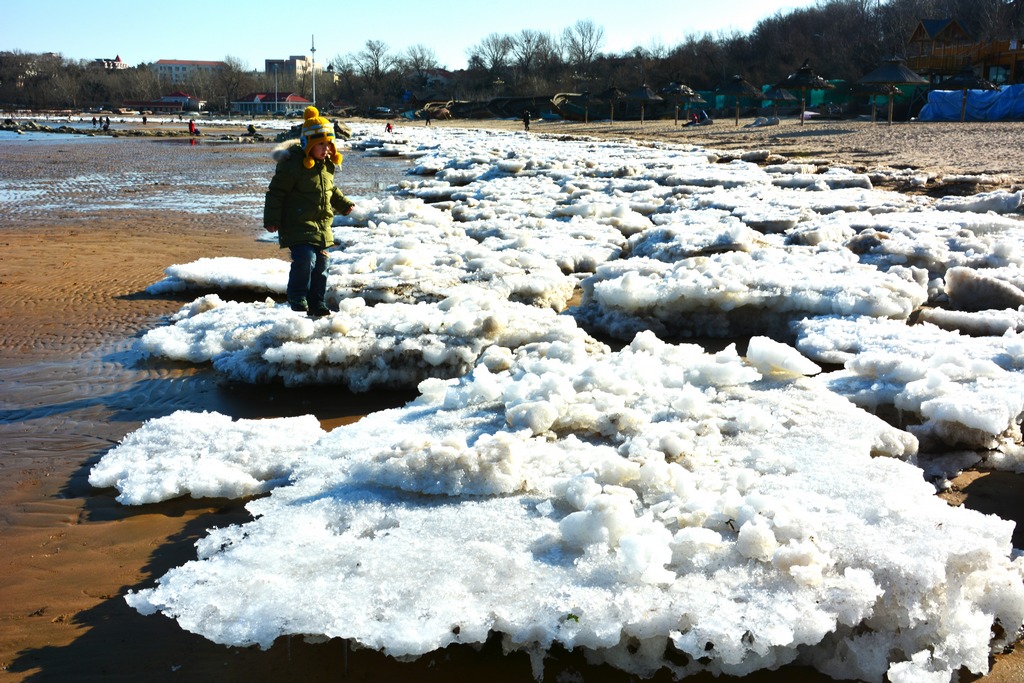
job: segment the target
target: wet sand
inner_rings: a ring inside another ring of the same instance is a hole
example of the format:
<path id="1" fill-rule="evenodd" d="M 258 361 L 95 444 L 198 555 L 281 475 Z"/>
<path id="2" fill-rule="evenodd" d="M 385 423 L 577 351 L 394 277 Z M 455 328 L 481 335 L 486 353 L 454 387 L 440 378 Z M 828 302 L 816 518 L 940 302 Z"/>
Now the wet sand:
<path id="1" fill-rule="evenodd" d="M 147 419 L 179 410 L 212 410 L 247 418 L 315 413 L 327 429 L 357 419 L 361 413 L 404 403 L 411 395 L 384 392 L 355 396 L 335 389 L 291 390 L 232 386 L 201 367 L 145 360 L 132 350 L 132 340 L 191 299 L 147 296 L 145 287 L 161 279 L 164 267 L 206 256 L 227 255 L 262 258 L 278 256 L 277 245 L 256 242 L 259 221 L 243 211 L 178 211 L 146 208 L 182 182 L 168 177 L 172 170 L 237 178 L 224 194 L 262 192 L 271 170 L 264 145 L 197 145 L 128 139 L 80 144 L 0 142 L 0 178 L 50 179 L 53 193 L 9 202 L 0 197 L 0 571 L 0 681 L 190 680 L 532 681 L 526 655 L 501 656 L 499 643 L 490 643 L 479 651 L 457 646 L 401 664 L 371 651 L 350 651 L 343 642 L 309 644 L 298 638 L 282 639 L 269 650 L 223 647 L 186 632 L 165 616 L 141 616 L 122 601 L 126 591 L 149 586 L 169 569 L 195 557 L 192 544 L 210 527 L 246 521 L 244 501 L 183 499 L 135 508 L 119 506 L 112 491 L 92 489 L 86 481 L 89 469 L 104 452 Z M 1021 476 L 972 472 L 961 478 L 951 501 L 1020 520 Z M 76 197 L 97 191 L 90 184 L 129 171 L 139 171 L 143 180 L 93 211 L 76 210 Z M 578 654 L 560 652 L 547 665 L 545 680 L 573 671 L 586 680 L 626 681 L 632 679 L 606 667 L 589 667 Z M 1024 681 L 1024 657 L 1017 653 L 999 658 L 986 682 Z M 829 680 L 813 672 L 792 668 L 745 677 L 746 682 Z M 957 155 L 972 162 L 959 173 L 974 173 L 1008 163 L 979 152 Z M 536 124 L 535 133 L 592 134 L 577 127 Z M 716 140 L 719 146 L 741 142 L 723 133 Z M 515 121 L 484 125 L 516 129 Z M 691 681 L 730 680 L 699 675 Z M 1015 175 L 1004 180 L 1007 187 L 1020 180 Z"/>

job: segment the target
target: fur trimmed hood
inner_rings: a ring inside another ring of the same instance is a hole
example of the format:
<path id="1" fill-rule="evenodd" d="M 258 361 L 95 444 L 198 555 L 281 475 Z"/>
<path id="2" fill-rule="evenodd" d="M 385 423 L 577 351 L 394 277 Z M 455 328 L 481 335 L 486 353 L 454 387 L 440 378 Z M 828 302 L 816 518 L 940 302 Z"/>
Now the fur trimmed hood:
<path id="1" fill-rule="evenodd" d="M 302 153 L 300 141 L 296 139 L 291 139 L 278 144 L 272 149 L 271 156 L 276 163 L 279 163 L 287 158 L 293 148 L 297 149 Z"/>
<path id="2" fill-rule="evenodd" d="M 292 156 L 296 156 L 306 160 L 306 151 L 303 149 L 300 141 L 292 139 L 278 144 L 271 150 L 271 156 L 274 162 L 279 164 Z M 337 158 L 336 162 L 329 157 L 324 160 L 328 167 L 333 170 L 341 167 L 342 156 L 339 153 L 335 152 Z"/>

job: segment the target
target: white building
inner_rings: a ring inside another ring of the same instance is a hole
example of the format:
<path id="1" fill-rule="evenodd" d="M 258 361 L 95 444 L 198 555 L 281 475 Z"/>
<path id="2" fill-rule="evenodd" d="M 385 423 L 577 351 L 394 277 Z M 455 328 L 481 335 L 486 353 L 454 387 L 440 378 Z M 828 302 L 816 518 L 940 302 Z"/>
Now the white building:
<path id="1" fill-rule="evenodd" d="M 129 68 L 129 66 L 126 62 L 122 61 L 118 54 L 114 59 L 100 58 L 93 60 L 92 65 L 95 67 L 102 68 L 108 70 L 120 70 Z"/>
<path id="2" fill-rule="evenodd" d="M 156 61 L 155 66 L 159 78 L 173 84 L 187 83 L 197 76 L 210 76 L 227 66 L 225 62 L 219 61 L 173 60 L 164 59 Z"/>

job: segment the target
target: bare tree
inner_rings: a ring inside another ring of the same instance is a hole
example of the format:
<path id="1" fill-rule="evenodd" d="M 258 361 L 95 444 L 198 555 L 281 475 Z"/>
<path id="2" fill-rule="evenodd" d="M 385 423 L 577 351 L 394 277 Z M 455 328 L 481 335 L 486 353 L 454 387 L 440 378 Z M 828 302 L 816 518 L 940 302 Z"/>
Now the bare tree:
<path id="1" fill-rule="evenodd" d="M 537 61 L 545 43 L 545 35 L 539 31 L 530 29 L 523 29 L 520 33 L 510 37 L 510 48 L 511 58 L 518 70 L 524 74 L 529 74 Z"/>
<path id="2" fill-rule="evenodd" d="M 343 56 L 339 55 L 334 58 L 331 63 L 334 68 L 340 89 L 350 97 L 354 97 L 357 86 L 357 81 L 358 69 L 354 60 L 351 56 Z"/>
<path id="3" fill-rule="evenodd" d="M 812 33 L 811 48 L 803 58 L 811 58 L 816 65 L 817 72 L 829 78 L 855 80 L 890 55 L 882 55 L 886 51 L 880 41 L 878 25 L 871 0 L 829 0 L 805 11 L 803 18 L 804 23 Z M 800 60 L 794 60 L 791 68 L 799 67 Z"/>
<path id="4" fill-rule="evenodd" d="M 432 96 L 435 94 L 428 91 L 431 81 L 429 71 L 439 68 L 438 60 L 433 50 L 421 44 L 407 48 L 401 61 L 402 78 L 410 95 L 415 97 Z M 407 94 L 403 93 L 404 99 Z"/>
<path id="5" fill-rule="evenodd" d="M 0 101 L 13 103 L 17 103 L 17 91 L 32 59 L 31 55 L 16 50 L 0 52 Z"/>
<path id="6" fill-rule="evenodd" d="M 194 69 L 191 72 L 185 84 L 188 93 L 199 100 L 207 102 L 207 106 L 211 106 L 215 108 L 224 103 L 213 99 L 215 96 L 213 84 L 214 82 L 214 73 L 205 69 Z"/>
<path id="7" fill-rule="evenodd" d="M 881 48 L 885 57 L 902 56 L 906 53 L 907 41 L 921 20 L 953 18 L 957 16 L 956 4 L 950 0 L 892 0 L 891 2 L 877 5 L 874 10 L 878 17 L 878 28 L 881 35 Z"/>
<path id="8" fill-rule="evenodd" d="M 405 69 L 412 72 L 418 76 L 429 70 L 439 68 L 439 62 L 436 54 L 433 49 L 421 44 L 416 44 L 406 49 L 404 53 L 402 61 Z"/>
<path id="9" fill-rule="evenodd" d="M 1004 9 L 1006 16 L 1006 26 L 1008 30 L 1019 32 L 1024 26 L 1024 0 L 1007 0 L 1004 4 Z"/>
<path id="10" fill-rule="evenodd" d="M 230 110 L 230 103 L 238 99 L 255 86 L 255 80 L 247 68 L 246 64 L 239 59 L 228 55 L 224 60 L 224 66 L 215 71 L 212 86 L 213 90 L 212 99 L 218 104 Z"/>
<path id="11" fill-rule="evenodd" d="M 76 108 L 79 106 L 79 90 L 80 80 L 73 74 L 66 70 L 56 73 L 50 81 L 49 86 L 52 90 L 52 93 L 61 105 Z"/>
<path id="12" fill-rule="evenodd" d="M 398 64 L 398 58 L 389 52 L 389 46 L 381 40 L 368 40 L 365 44 L 365 49 L 355 56 L 355 65 L 361 76 L 374 86 L 378 86 L 383 80 L 387 73 L 393 71 Z"/>
<path id="13" fill-rule="evenodd" d="M 159 79 L 154 69 L 150 68 L 146 65 L 141 65 L 133 69 L 129 69 L 126 75 L 130 85 L 128 86 L 133 94 L 133 98 L 143 100 L 156 100 L 164 94 L 161 91 Z"/>
<path id="14" fill-rule="evenodd" d="M 470 62 L 480 64 L 484 70 L 493 76 L 498 74 L 508 68 L 513 42 L 509 36 L 496 33 L 492 33 L 487 36 L 477 45 L 473 47 L 468 51 Z"/>
<path id="15" fill-rule="evenodd" d="M 48 53 L 34 56 L 27 62 L 22 82 L 28 105 L 37 108 L 44 108 L 56 106 L 69 106 L 60 103 L 53 90 L 55 81 L 59 75 L 65 72 L 66 61 L 60 56 Z M 65 93 L 75 89 L 66 83 L 63 87 Z"/>
<path id="16" fill-rule="evenodd" d="M 566 55 L 566 61 L 578 71 L 587 71 L 599 52 L 604 42 L 604 30 L 591 20 L 578 20 L 574 25 L 563 30 L 562 39 L 562 48 Z"/>
<path id="17" fill-rule="evenodd" d="M 523 88 L 540 89 L 540 84 L 543 79 L 543 73 L 558 53 L 553 39 L 550 34 L 530 29 L 525 29 L 510 38 L 510 57 L 515 88 Z"/>
<path id="18" fill-rule="evenodd" d="M 690 35 L 685 38 L 683 43 L 677 47 L 673 53 L 684 68 L 681 72 L 682 80 L 692 87 L 699 89 L 712 89 L 727 78 L 729 69 L 726 63 L 723 43 L 715 39 L 709 32 L 701 35 Z"/>
<path id="19" fill-rule="evenodd" d="M 1007 31 L 1011 23 L 1007 8 L 1010 4 L 999 0 L 974 0 L 972 7 L 973 13 L 971 26 L 976 39 L 988 41 L 1009 38 L 1017 34 Z"/>

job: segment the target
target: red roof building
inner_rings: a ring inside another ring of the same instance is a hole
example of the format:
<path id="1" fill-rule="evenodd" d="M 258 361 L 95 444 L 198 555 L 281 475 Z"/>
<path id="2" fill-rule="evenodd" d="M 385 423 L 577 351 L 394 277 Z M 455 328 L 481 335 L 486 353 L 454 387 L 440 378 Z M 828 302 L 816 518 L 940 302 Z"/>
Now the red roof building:
<path id="1" fill-rule="evenodd" d="M 285 114 L 296 111 L 302 111 L 313 102 L 293 92 L 278 92 L 275 99 L 275 93 L 253 92 L 231 103 L 232 112 L 247 114 L 273 114 L 278 113 Z"/>

